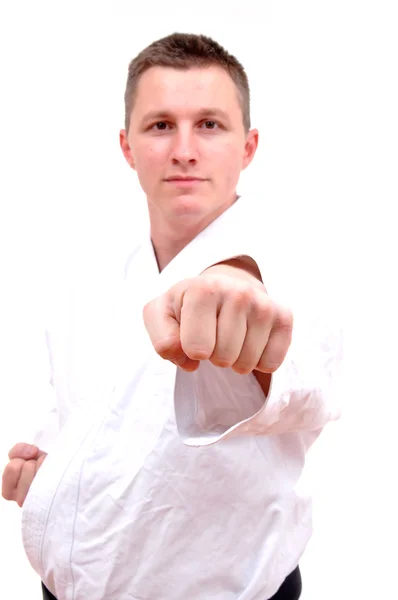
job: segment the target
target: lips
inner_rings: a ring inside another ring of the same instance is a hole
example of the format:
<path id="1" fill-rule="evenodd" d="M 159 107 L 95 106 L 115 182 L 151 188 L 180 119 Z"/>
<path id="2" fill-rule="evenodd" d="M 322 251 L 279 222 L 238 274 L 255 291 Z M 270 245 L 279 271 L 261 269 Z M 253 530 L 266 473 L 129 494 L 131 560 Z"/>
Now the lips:
<path id="1" fill-rule="evenodd" d="M 174 176 L 176 177 L 171 177 L 166 179 L 166 181 L 178 181 L 185 182 L 198 181 L 204 181 L 204 179 L 196 177 L 184 177 Z"/>

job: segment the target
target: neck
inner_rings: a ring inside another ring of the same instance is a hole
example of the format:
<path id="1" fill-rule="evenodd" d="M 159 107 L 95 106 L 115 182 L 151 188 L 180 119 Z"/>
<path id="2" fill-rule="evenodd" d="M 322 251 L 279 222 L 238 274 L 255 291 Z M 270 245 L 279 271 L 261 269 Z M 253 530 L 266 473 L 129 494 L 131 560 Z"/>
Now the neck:
<path id="1" fill-rule="evenodd" d="M 163 215 L 154 214 L 150 209 L 149 212 L 151 231 L 151 238 L 160 272 L 202 231 L 212 222 L 226 210 L 239 198 L 236 194 L 232 200 L 219 207 L 214 211 L 199 220 L 191 222 L 186 222 L 174 219 L 166 220 Z"/>

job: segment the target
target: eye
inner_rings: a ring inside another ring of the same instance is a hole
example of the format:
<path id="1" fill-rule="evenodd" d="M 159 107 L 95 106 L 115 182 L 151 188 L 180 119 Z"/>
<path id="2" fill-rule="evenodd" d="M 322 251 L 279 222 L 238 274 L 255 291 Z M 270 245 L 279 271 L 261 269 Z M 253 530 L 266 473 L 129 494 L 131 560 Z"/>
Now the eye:
<path id="1" fill-rule="evenodd" d="M 151 129 L 153 129 L 157 131 L 162 131 L 166 130 L 167 127 L 167 123 L 162 121 L 155 123 L 152 127 L 151 125 Z"/>
<path id="2" fill-rule="evenodd" d="M 205 126 L 205 129 L 212 130 L 213 130 L 219 127 L 219 125 L 214 121 L 210 120 L 206 120 L 201 124 Z"/>

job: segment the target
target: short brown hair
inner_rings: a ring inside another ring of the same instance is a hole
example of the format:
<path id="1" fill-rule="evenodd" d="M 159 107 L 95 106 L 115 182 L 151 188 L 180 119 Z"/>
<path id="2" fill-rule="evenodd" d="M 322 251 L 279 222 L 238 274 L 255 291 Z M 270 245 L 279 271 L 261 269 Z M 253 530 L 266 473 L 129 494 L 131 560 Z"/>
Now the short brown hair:
<path id="1" fill-rule="evenodd" d="M 131 113 L 133 108 L 140 76 L 152 66 L 169 67 L 182 70 L 197 67 L 219 66 L 226 70 L 236 85 L 239 93 L 239 98 L 242 109 L 243 121 L 246 132 L 250 130 L 250 93 L 248 80 L 245 70 L 239 61 L 225 50 L 222 46 L 209 37 L 203 35 L 175 33 L 153 42 L 139 53 L 129 64 L 127 81 L 124 98 L 125 104 L 125 130 L 129 130 Z"/>

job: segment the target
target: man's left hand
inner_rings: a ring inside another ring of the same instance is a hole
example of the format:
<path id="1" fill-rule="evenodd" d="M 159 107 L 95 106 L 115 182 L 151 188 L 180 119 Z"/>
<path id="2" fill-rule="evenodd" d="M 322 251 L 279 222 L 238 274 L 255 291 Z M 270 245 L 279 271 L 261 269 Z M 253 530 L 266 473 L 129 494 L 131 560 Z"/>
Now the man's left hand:
<path id="1" fill-rule="evenodd" d="M 144 322 L 155 350 L 163 358 L 171 361 L 186 371 L 195 371 L 202 360 L 208 360 L 218 367 L 230 367 L 238 373 L 247 374 L 253 371 L 272 373 L 282 364 L 291 342 L 293 322 L 292 312 L 270 300 L 264 285 L 248 271 L 225 264 L 221 264 L 210 268 L 201 275 L 181 282 L 172 287 L 168 292 L 148 303 L 144 309 Z"/>

